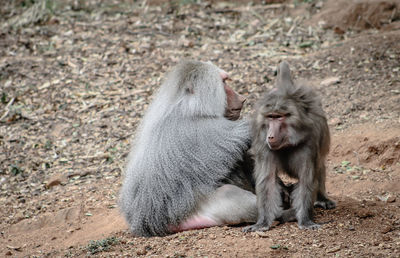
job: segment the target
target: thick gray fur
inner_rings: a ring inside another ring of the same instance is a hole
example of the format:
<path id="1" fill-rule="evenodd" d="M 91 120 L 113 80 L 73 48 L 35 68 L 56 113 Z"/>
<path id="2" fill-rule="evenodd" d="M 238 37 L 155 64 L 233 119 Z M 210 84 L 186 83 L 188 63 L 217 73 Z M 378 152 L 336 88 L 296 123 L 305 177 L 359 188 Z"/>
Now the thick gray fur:
<path id="1" fill-rule="evenodd" d="M 170 227 L 177 225 L 195 213 L 200 203 L 208 198 L 225 181 L 234 182 L 237 165 L 243 158 L 250 145 L 250 132 L 249 125 L 245 120 L 231 121 L 224 117 L 226 96 L 219 72 L 219 68 L 209 63 L 193 61 L 184 61 L 173 70 L 161 86 L 140 125 L 136 135 L 132 150 L 129 155 L 120 196 L 120 208 L 130 226 L 132 233 L 138 236 L 161 236 L 171 233 Z"/>
<path id="2" fill-rule="evenodd" d="M 276 88 L 268 93 L 257 103 L 256 110 L 252 125 L 253 143 L 250 151 L 253 155 L 255 160 L 255 171 L 258 212 L 258 219 L 257 223 L 244 229 L 244 231 L 263 231 L 268 230 L 274 220 L 289 221 L 296 219 L 300 228 L 308 228 L 315 229 L 320 226 L 313 221 L 313 205 L 328 209 L 334 208 L 336 204 L 327 197 L 325 190 L 325 158 L 329 150 L 330 140 L 329 129 L 319 97 L 310 88 L 303 85 L 294 84 L 291 78 L 289 67 L 285 61 L 278 66 L 278 75 Z M 286 141 L 287 147 L 277 150 L 271 150 L 267 143 L 268 121 L 265 114 L 277 112 L 287 114 L 286 123 L 288 130 Z M 292 208 L 283 211 L 282 204 L 282 199 L 279 193 L 282 186 L 278 183 L 278 175 L 281 171 L 294 178 L 300 179 L 298 183 L 291 187 L 295 188 L 291 191 Z"/>

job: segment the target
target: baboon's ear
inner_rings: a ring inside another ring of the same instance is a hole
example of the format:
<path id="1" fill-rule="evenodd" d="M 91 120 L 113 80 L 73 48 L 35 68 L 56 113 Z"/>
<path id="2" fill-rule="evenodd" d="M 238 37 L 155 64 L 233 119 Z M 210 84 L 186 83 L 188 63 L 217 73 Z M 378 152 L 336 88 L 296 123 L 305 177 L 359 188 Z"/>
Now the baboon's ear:
<path id="1" fill-rule="evenodd" d="M 292 87 L 293 86 L 293 82 L 291 76 L 289 65 L 286 61 L 282 61 L 278 66 L 277 71 L 277 80 L 276 87 L 279 88 L 286 88 L 288 89 Z"/>

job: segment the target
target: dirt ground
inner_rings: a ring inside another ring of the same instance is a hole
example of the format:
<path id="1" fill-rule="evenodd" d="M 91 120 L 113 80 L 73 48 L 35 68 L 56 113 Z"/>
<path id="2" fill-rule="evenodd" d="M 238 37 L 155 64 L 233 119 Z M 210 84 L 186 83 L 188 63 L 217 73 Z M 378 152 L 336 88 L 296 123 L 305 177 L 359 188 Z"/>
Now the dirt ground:
<path id="1" fill-rule="evenodd" d="M 25 257 L 99 256 L 210 257 L 344 257 L 400 257 L 400 2 L 387 0 L 351 1 L 275 1 L 235 2 L 178 1 L 149 4 L 145 1 L 60 1 L 64 4 L 37 9 L 30 1 L 7 1 L 0 9 L 0 157 L 0 256 Z M 335 210 L 316 209 L 316 221 L 324 225 L 318 230 L 300 230 L 295 223 L 278 224 L 265 233 L 242 233 L 242 227 L 220 227 L 184 232 L 165 237 L 142 238 L 132 236 L 118 210 L 117 203 L 125 161 L 135 129 L 164 74 L 182 58 L 211 61 L 230 73 L 232 79 L 231 86 L 248 98 L 242 116 L 251 116 L 253 105 L 261 93 L 273 86 L 275 67 L 282 60 L 288 60 L 297 79 L 305 79 L 321 94 L 333 139 L 328 159 L 327 189 L 330 196 L 339 203 Z M 33 13 L 36 18 L 25 24 L 23 18 Z"/>

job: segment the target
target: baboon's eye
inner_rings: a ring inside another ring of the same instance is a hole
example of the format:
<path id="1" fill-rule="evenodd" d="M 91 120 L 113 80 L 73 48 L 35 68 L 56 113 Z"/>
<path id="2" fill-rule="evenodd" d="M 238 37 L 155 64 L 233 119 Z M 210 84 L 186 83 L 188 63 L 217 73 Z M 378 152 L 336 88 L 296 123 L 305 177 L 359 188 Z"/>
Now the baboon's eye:
<path id="1" fill-rule="evenodd" d="M 279 114 L 267 114 L 267 116 L 265 117 L 272 119 L 278 119 L 283 117 L 283 115 Z"/>

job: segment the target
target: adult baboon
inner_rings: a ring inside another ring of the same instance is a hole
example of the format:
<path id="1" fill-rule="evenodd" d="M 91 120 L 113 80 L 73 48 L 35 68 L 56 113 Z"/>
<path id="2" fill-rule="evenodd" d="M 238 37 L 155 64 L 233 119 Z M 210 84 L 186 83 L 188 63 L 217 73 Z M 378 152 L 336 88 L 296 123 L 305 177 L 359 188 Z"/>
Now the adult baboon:
<path id="1" fill-rule="evenodd" d="M 308 228 L 315 229 L 320 227 L 312 220 L 313 214 L 313 204 L 328 209 L 335 208 L 335 202 L 328 199 L 325 189 L 325 158 L 329 151 L 330 139 L 329 130 L 326 119 L 320 100 L 315 93 L 308 87 L 294 84 L 291 78 L 289 66 L 285 61 L 278 66 L 278 75 L 276 87 L 264 96 L 258 103 L 252 126 L 253 134 L 253 142 L 250 152 L 254 155 L 257 203 L 258 209 L 258 219 L 256 224 L 245 228 L 244 231 L 263 231 L 268 230 L 275 219 L 286 221 L 296 219 L 300 228 Z M 294 178 L 298 178 L 298 183 L 294 185 L 291 192 L 292 208 L 286 210 L 282 210 L 281 187 L 280 180 L 277 173 L 281 171 Z"/>
<path id="2" fill-rule="evenodd" d="M 133 234 L 140 236 L 160 236 L 179 231 L 225 224 L 235 224 L 245 222 L 255 222 L 257 217 L 256 198 L 251 191 L 254 187 L 251 176 L 252 166 L 246 155 L 251 143 L 248 121 L 238 120 L 243 103 L 245 99 L 233 91 L 226 83 L 228 77 L 227 73 L 210 63 L 195 61 L 183 61 L 169 74 L 149 108 L 139 127 L 134 144 L 129 156 L 120 197 L 120 206 Z"/>

